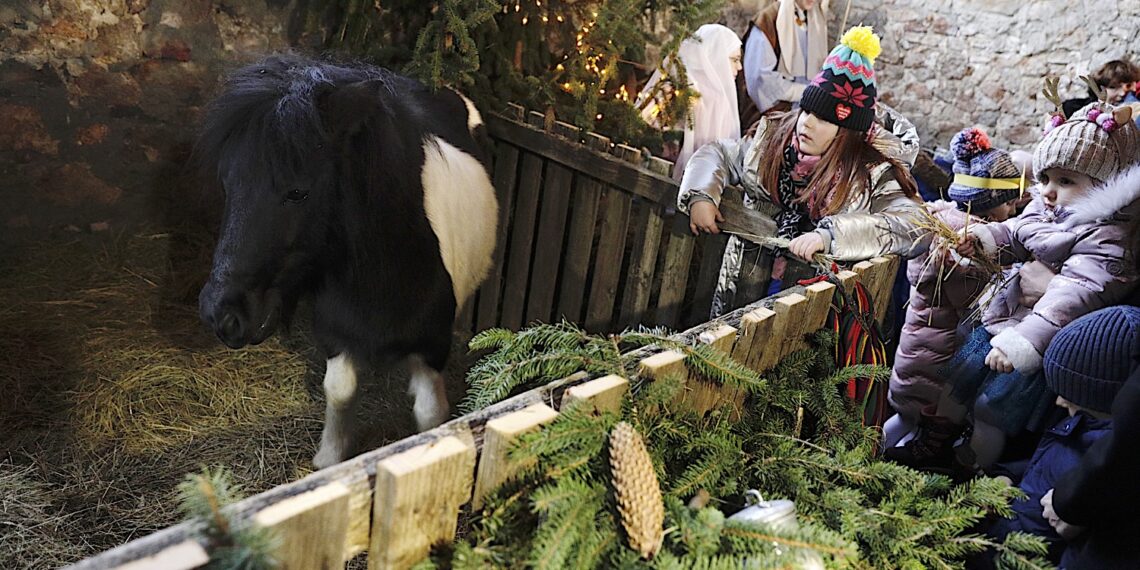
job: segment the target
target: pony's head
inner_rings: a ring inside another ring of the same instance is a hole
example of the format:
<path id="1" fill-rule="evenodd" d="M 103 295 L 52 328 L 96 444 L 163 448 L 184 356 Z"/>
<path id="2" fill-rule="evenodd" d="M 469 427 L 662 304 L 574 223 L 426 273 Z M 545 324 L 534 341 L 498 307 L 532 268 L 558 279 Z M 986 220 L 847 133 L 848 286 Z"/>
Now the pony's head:
<path id="1" fill-rule="evenodd" d="M 229 76 L 224 90 L 208 110 L 196 150 L 207 177 L 220 184 L 225 194 L 225 206 L 210 278 L 198 297 L 201 317 L 231 349 L 262 342 L 272 334 L 283 319 L 287 319 L 300 297 L 313 285 L 321 268 L 336 254 L 328 245 L 333 215 L 339 208 L 347 182 L 337 164 L 344 142 L 369 114 L 366 103 L 374 103 L 378 69 L 362 70 L 319 63 L 296 56 L 274 56 L 241 69 Z"/>

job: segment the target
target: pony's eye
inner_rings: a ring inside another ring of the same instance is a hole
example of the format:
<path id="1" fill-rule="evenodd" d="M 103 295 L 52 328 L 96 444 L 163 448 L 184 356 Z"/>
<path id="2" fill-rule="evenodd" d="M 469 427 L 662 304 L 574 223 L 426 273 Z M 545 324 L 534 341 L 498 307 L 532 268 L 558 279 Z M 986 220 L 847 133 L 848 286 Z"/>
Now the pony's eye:
<path id="1" fill-rule="evenodd" d="M 304 201 L 308 196 L 308 192 L 304 190 L 295 188 L 286 193 L 286 199 L 288 202 L 299 203 Z"/>

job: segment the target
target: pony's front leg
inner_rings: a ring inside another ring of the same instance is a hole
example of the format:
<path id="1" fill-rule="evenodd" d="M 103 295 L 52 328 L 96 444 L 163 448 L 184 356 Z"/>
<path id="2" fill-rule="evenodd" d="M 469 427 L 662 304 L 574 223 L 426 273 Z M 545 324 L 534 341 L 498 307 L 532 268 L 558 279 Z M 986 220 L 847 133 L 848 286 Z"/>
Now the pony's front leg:
<path id="1" fill-rule="evenodd" d="M 325 377 L 323 383 L 327 402 L 325 421 L 319 449 L 313 459 L 314 465 L 319 469 L 331 466 L 344 460 L 349 452 L 356 426 L 355 416 L 357 399 L 357 371 L 352 361 L 347 354 L 343 353 L 327 360 Z"/>
<path id="2" fill-rule="evenodd" d="M 440 425 L 448 418 L 449 408 L 443 376 L 439 371 L 426 363 L 420 355 L 413 355 L 408 358 L 408 366 L 410 373 L 409 394 L 414 397 L 413 410 L 419 431 L 424 431 Z"/>

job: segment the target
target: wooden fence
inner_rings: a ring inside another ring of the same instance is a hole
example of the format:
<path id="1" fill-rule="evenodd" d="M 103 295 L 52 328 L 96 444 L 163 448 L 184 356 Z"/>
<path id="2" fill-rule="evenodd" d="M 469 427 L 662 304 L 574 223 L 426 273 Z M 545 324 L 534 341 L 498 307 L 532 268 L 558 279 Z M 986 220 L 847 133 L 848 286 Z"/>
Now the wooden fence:
<path id="1" fill-rule="evenodd" d="M 226 510 L 235 524 L 253 524 L 273 528 L 281 538 L 277 557 L 285 569 L 341 569 L 347 560 L 367 551 L 370 569 L 407 568 L 427 556 L 433 544 L 454 540 L 461 508 L 470 503 L 475 507 L 509 475 L 505 454 L 511 440 L 554 419 L 568 402 L 582 400 L 600 408 L 617 409 L 630 383 L 618 376 L 592 378 L 580 373 L 513 397 L 479 412 L 458 419 L 242 501 Z M 805 336 L 823 327 L 837 287 L 827 282 L 787 290 L 676 335 L 680 341 L 710 344 L 753 369 L 762 372 L 805 344 Z M 202 566 L 209 558 L 192 523 L 180 524 L 73 565 L 72 570 L 186 570 Z M 686 382 L 678 403 L 704 413 L 725 399 L 741 403 L 744 396 L 688 373 L 680 352 L 649 349 L 639 350 L 640 376 L 650 379 L 665 374 L 678 373 Z M 877 301 L 888 298 L 898 264 L 895 258 L 875 258 L 838 275 L 843 284 L 859 279 Z"/>
<path id="2" fill-rule="evenodd" d="M 556 322 L 563 318 L 597 332 L 606 332 L 637 324 L 678 327 L 706 319 L 725 239 L 695 239 L 688 231 L 688 217 L 673 211 L 678 185 L 668 176 L 673 164 L 654 157 L 644 163 L 641 151 L 595 134 L 584 134 L 571 124 L 547 121 L 542 114 L 511 105 L 510 116 L 488 115 L 486 125 L 495 144 L 493 175 L 502 217 L 492 272 L 458 325 L 473 332 L 498 325 L 513 330 L 533 321 Z"/>

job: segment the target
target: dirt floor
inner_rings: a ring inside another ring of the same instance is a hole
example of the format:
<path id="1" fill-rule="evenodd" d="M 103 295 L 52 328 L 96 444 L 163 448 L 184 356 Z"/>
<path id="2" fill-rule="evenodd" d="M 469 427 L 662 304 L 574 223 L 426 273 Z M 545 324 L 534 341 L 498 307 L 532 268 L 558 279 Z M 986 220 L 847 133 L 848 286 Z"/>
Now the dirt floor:
<path id="1" fill-rule="evenodd" d="M 180 521 L 174 489 L 185 474 L 218 464 L 229 467 L 252 494 L 308 474 L 321 430 L 323 360 L 309 343 L 304 307 L 292 330 L 252 349 L 228 351 L 198 321 L 196 295 L 208 271 L 211 236 L 204 232 L 163 229 L 101 232 L 59 231 L 30 243 L 5 247 L 0 256 L 0 568 L 43 568 L 64 565 Z M 369 426 L 363 449 L 378 447 L 415 431 L 405 384 L 400 373 L 377 374 L 366 390 L 361 420 Z M 452 404 L 463 395 L 463 374 L 472 360 L 464 348 L 465 336 L 458 333 L 448 376 Z"/>

